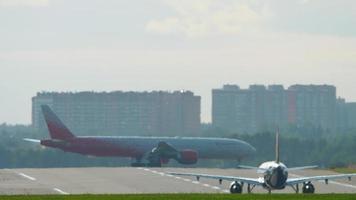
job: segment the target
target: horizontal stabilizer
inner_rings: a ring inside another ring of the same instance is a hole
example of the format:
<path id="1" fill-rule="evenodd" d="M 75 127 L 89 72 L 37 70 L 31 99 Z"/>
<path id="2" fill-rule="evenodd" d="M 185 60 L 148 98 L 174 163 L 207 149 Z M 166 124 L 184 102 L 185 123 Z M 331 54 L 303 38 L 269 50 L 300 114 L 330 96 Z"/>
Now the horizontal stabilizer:
<path id="1" fill-rule="evenodd" d="M 257 167 L 252 166 L 242 165 L 238 165 L 237 168 L 244 169 L 252 169 L 257 170 L 262 169 Z"/>
<path id="2" fill-rule="evenodd" d="M 36 143 L 40 143 L 41 141 L 36 139 L 26 138 L 25 138 L 22 140 L 31 142 Z"/>
<path id="3" fill-rule="evenodd" d="M 298 167 L 288 168 L 288 171 L 295 171 L 300 170 L 311 169 L 319 167 L 316 165 L 312 165 L 314 166 L 306 166 Z"/>

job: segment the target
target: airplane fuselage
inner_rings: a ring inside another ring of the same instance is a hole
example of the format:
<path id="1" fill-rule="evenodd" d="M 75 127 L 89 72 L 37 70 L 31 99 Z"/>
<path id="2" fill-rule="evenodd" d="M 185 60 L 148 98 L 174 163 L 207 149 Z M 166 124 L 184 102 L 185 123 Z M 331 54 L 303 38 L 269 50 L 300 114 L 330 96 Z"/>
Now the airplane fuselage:
<path id="1" fill-rule="evenodd" d="M 274 161 L 269 161 L 261 164 L 258 168 L 259 168 L 258 173 L 262 173 L 263 175 L 264 176 L 259 178 L 264 180 L 264 187 L 269 190 L 273 190 L 284 189 L 286 186 L 286 182 L 288 178 L 288 168 L 284 164 L 280 162 L 278 163 Z"/>
<path id="2" fill-rule="evenodd" d="M 216 138 L 186 137 L 154 137 L 132 136 L 120 136 L 116 137 L 112 136 L 101 136 L 89 136 L 85 137 L 76 137 L 70 140 L 54 140 L 56 139 L 42 140 L 41 145 L 62 149 L 64 151 L 77 153 L 87 155 L 100 156 L 104 156 L 108 157 L 113 156 L 123 157 L 140 158 L 146 153 L 151 151 L 161 140 L 173 146 L 178 149 L 191 149 L 197 151 L 198 155 L 200 159 L 230 159 L 239 160 L 253 153 L 255 150 L 252 146 L 245 142 L 236 139 Z"/>

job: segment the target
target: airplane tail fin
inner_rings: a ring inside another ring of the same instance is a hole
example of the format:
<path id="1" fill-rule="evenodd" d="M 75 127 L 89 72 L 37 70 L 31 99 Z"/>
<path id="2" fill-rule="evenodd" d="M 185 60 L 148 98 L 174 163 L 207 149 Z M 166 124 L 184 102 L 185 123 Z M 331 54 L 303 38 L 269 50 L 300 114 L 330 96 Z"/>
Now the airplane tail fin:
<path id="1" fill-rule="evenodd" d="M 276 136 L 275 147 L 276 161 L 275 159 L 276 163 L 278 163 L 280 162 L 280 155 L 279 140 L 279 128 L 277 128 Z"/>
<path id="2" fill-rule="evenodd" d="M 48 105 L 42 105 L 41 107 L 48 129 L 51 138 L 53 139 L 66 140 L 71 139 L 75 137 L 71 132 L 62 122 L 51 109 Z"/>

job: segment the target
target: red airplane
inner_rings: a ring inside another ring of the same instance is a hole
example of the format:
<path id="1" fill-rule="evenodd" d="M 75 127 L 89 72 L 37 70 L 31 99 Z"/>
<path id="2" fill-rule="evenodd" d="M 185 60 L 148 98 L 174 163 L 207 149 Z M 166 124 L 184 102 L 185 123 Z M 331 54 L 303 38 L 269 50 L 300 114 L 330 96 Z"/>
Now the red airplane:
<path id="1" fill-rule="evenodd" d="M 171 158 L 182 164 L 193 164 L 197 163 L 198 159 L 221 159 L 240 160 L 254 153 L 256 149 L 244 141 L 235 139 L 219 138 L 187 137 L 155 137 L 133 136 L 76 136 L 67 128 L 50 108 L 48 105 L 42 105 L 41 108 L 49 131 L 50 139 L 39 140 L 26 138 L 23 140 L 39 143 L 44 146 L 61 149 L 66 152 L 70 152 L 101 157 L 128 157 L 133 158 L 137 161 L 131 164 L 134 166 L 144 166 L 159 167 L 163 164 L 167 164 Z M 148 161 L 144 164 L 142 160 Z"/>

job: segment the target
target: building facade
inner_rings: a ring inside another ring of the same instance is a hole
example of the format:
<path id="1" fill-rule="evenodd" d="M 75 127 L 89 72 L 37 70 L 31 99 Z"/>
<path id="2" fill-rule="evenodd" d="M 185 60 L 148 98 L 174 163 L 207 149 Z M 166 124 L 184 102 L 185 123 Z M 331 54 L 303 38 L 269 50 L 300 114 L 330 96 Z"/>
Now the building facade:
<path id="1" fill-rule="evenodd" d="M 348 102 L 350 103 L 346 103 L 346 111 L 347 121 L 347 125 L 348 129 L 351 129 L 356 130 L 356 102 Z"/>
<path id="2" fill-rule="evenodd" d="M 45 130 L 46 126 L 42 115 L 40 106 L 44 104 L 49 105 L 54 111 L 75 134 L 82 135 L 150 135 L 165 136 L 188 135 L 195 135 L 200 133 L 200 97 L 188 91 L 180 92 L 165 92 L 161 91 L 153 92 L 127 92 L 115 91 L 117 92 L 102 93 L 90 92 L 68 93 L 45 92 L 39 93 L 32 99 L 32 125 L 38 130 Z"/>
<path id="3" fill-rule="evenodd" d="M 290 110 L 295 110 L 295 112 L 289 112 L 290 119 L 289 123 L 294 124 L 298 126 L 310 126 L 319 127 L 325 130 L 335 130 L 336 122 L 335 124 L 336 116 L 336 87 L 328 85 L 292 85 L 287 89 L 288 95 L 288 99 Z"/>
<path id="4" fill-rule="evenodd" d="M 311 125 L 315 127 L 319 127 L 325 130 L 334 130 L 336 127 L 335 119 L 336 111 L 336 87 L 328 85 L 293 85 L 286 89 L 281 85 L 271 85 L 267 86 L 261 85 L 252 85 L 247 89 L 241 89 L 236 85 L 225 85 L 220 89 L 212 89 L 212 123 L 214 127 L 218 127 L 233 132 L 252 133 L 265 130 L 274 130 L 278 127 L 283 128 L 292 125 L 301 127 Z"/>

